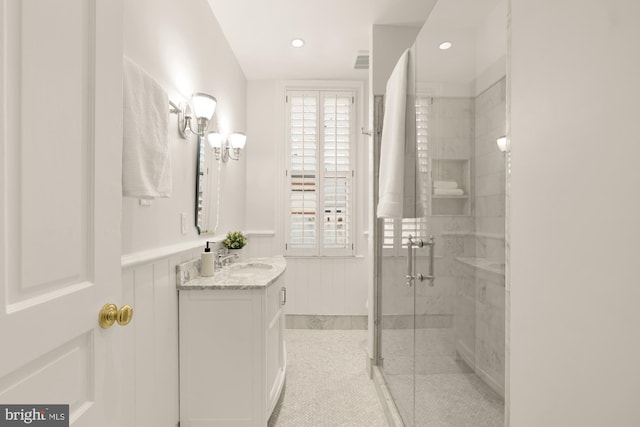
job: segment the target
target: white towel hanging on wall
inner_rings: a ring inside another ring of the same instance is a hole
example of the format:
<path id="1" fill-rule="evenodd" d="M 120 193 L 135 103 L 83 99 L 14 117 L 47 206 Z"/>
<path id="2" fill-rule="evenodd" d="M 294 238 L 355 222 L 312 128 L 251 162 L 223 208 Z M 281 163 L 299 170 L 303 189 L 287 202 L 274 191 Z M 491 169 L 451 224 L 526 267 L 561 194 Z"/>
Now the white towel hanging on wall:
<path id="1" fill-rule="evenodd" d="M 170 155 L 168 139 L 169 105 L 168 96 L 159 84 L 140 67 L 128 58 L 124 57 L 123 103 L 124 101 L 122 185 L 124 196 L 143 198 L 164 198 L 171 197 L 172 187 Z"/>
<path id="2" fill-rule="evenodd" d="M 415 128 L 415 103 L 411 54 L 408 48 L 400 57 L 387 83 L 385 98 L 385 107 L 381 140 L 379 182 L 379 199 L 377 209 L 377 218 L 413 218 L 417 216 L 416 191 L 416 151 Z"/>

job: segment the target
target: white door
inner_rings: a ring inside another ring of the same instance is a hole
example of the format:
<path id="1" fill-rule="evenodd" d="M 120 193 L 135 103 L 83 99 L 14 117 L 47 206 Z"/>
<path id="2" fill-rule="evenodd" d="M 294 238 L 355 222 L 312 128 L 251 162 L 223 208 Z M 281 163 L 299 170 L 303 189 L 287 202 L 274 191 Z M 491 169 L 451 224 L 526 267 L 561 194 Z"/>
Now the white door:
<path id="1" fill-rule="evenodd" d="M 122 405 L 120 401 L 121 361 L 115 356 L 127 352 L 119 346 L 122 325 L 103 330 L 97 323 L 99 309 L 107 302 L 121 306 L 120 243 L 122 107 L 122 0 L 0 0 L 0 185 L 0 341 L 0 404 L 69 404 L 71 425 L 99 427 L 120 425 Z"/>

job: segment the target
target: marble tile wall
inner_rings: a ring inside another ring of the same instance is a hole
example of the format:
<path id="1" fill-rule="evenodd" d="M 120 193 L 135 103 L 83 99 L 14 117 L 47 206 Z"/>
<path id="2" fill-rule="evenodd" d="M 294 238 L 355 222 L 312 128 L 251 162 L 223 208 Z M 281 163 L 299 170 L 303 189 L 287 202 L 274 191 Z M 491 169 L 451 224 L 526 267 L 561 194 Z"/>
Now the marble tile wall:
<path id="1" fill-rule="evenodd" d="M 433 159 L 447 159 L 440 165 L 456 167 L 456 160 L 467 163 L 467 182 L 461 183 L 470 197 L 464 209 L 455 209 L 457 201 L 445 200 L 452 205 L 432 210 L 428 226 L 436 241 L 435 260 L 436 283 L 433 287 L 418 282 L 412 289 L 405 284 L 406 256 L 382 256 L 383 295 L 382 300 L 382 329 L 388 334 L 395 330 L 410 329 L 434 330 L 449 336 L 455 350 L 491 388 L 504 396 L 505 334 L 504 266 L 505 172 L 505 156 L 497 148 L 496 139 L 505 134 L 505 80 L 503 79 L 475 98 L 434 98 L 430 105 L 428 134 L 430 143 L 429 156 Z M 419 252 L 416 258 L 416 272 L 427 274 L 428 249 L 424 249 L 424 254 Z M 438 168 L 435 164 L 432 171 L 434 179 L 447 179 L 458 172 Z M 393 349 L 383 348 L 383 353 L 389 356 L 385 362 L 391 363 Z M 444 200 L 432 200 L 434 205 Z"/>
<path id="2" fill-rule="evenodd" d="M 474 103 L 472 98 L 433 98 L 429 111 L 428 133 L 429 137 L 429 153 L 432 158 L 465 159 L 469 159 L 471 155 L 474 124 L 473 125 Z"/>
<path id="3" fill-rule="evenodd" d="M 505 123 L 506 107 L 505 103 L 506 91 L 506 79 L 503 78 L 478 96 L 475 101 L 475 117 L 474 180 L 475 184 L 474 203 L 475 232 L 481 237 L 478 241 L 479 248 L 483 248 L 484 236 L 488 234 L 496 236 L 490 244 L 495 244 L 499 241 L 504 242 L 505 194 L 505 154 L 498 149 L 495 139 L 506 134 Z M 498 256 L 504 263 L 504 244 L 501 251 L 497 247 L 490 255 L 480 252 L 476 256 L 483 257 L 493 257 Z"/>
<path id="4" fill-rule="evenodd" d="M 460 211 L 457 207 L 462 203 L 471 203 L 466 200 L 462 201 L 440 199 L 429 217 L 429 232 L 435 237 L 435 270 L 438 276 L 433 287 L 428 286 L 426 282 L 416 282 L 415 289 L 407 286 L 405 277 L 407 265 L 407 259 L 403 249 L 396 256 L 382 255 L 382 327 L 392 329 L 417 328 L 452 328 L 456 287 L 456 276 L 455 257 L 460 256 L 472 256 L 475 249 L 475 242 L 471 233 L 474 226 L 473 218 L 468 215 L 470 208 L 466 206 L 467 215 L 451 215 L 445 213 Z M 467 169 L 473 153 L 472 143 L 474 132 L 474 103 L 472 98 L 432 98 L 428 105 L 428 122 L 429 156 L 437 163 L 432 163 L 434 179 L 448 179 L 462 174 L 449 169 L 459 167 L 459 163 L 448 160 L 465 160 Z M 429 248 L 416 249 L 416 273 L 428 274 Z M 468 194 L 473 192 L 471 179 L 467 170 L 465 182 L 459 182 Z M 416 313 L 415 324 L 413 317 Z"/>
<path id="5" fill-rule="evenodd" d="M 505 227 L 506 193 L 505 154 L 498 149 L 495 139 L 506 134 L 506 79 L 503 78 L 477 97 L 475 101 L 475 135 L 474 178 L 476 191 L 474 199 L 474 207 L 476 255 L 477 264 L 474 268 L 473 285 L 475 289 L 475 342 L 473 346 L 475 371 L 484 381 L 504 397 L 505 361 Z M 492 269 L 483 268 L 492 264 Z"/>
<path id="6" fill-rule="evenodd" d="M 476 372 L 495 390 L 504 397 L 505 351 L 505 299 L 504 274 L 491 273 L 480 270 L 476 274 L 475 280 L 476 296 L 476 317 L 475 356 Z"/>

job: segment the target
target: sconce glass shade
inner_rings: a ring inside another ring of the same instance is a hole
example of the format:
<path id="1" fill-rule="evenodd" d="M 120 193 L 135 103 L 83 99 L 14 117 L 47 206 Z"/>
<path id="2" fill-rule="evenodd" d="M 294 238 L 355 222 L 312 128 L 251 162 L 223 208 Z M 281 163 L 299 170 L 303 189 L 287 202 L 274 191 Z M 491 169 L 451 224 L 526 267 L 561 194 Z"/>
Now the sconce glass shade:
<path id="1" fill-rule="evenodd" d="M 235 132 L 237 133 L 234 133 L 229 136 L 229 140 L 232 148 L 235 149 L 239 149 L 237 150 L 243 149 L 246 143 L 246 136 L 245 134 L 240 132 Z"/>
<path id="2" fill-rule="evenodd" d="M 507 149 L 507 138 L 504 136 L 500 136 L 496 141 L 497 144 L 500 151 L 505 152 Z"/>
<path id="3" fill-rule="evenodd" d="M 214 114 L 217 102 L 216 98 L 210 95 L 203 93 L 192 93 L 192 100 L 193 108 L 195 116 L 199 119 L 203 118 L 207 120 L 211 120 Z"/>
<path id="4" fill-rule="evenodd" d="M 222 146 L 223 142 L 225 139 L 224 135 L 218 132 L 212 132 L 208 134 L 208 140 L 211 147 L 220 149 Z"/>

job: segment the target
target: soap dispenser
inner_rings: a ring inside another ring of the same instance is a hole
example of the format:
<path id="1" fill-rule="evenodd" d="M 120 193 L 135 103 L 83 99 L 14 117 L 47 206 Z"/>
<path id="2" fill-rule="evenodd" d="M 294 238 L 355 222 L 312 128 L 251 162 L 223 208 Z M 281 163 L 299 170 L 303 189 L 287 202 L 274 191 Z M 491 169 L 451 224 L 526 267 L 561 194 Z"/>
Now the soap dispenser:
<path id="1" fill-rule="evenodd" d="M 200 275 L 203 277 L 208 277 L 213 276 L 214 272 L 214 254 L 209 246 L 210 242 L 206 241 L 206 247 L 201 255 L 201 260 Z"/>

